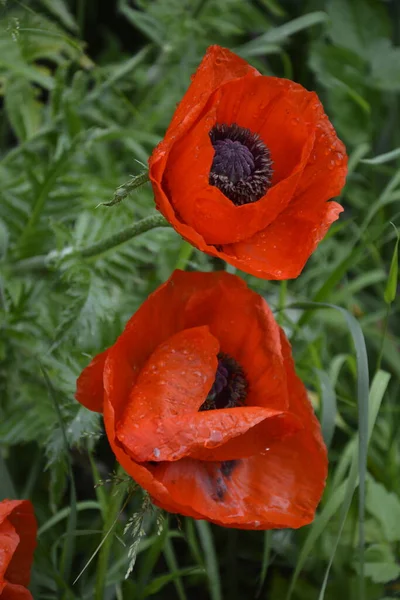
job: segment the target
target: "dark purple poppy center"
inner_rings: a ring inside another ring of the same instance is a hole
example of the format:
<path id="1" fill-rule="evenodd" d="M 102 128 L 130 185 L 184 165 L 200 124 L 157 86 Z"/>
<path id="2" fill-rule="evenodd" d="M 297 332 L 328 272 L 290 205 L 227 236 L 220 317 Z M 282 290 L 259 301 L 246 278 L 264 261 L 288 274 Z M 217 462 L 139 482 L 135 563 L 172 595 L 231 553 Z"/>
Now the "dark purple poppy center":
<path id="1" fill-rule="evenodd" d="M 215 152 L 209 176 L 209 183 L 217 188 L 237 206 L 257 201 L 266 193 L 271 184 L 272 176 L 272 163 L 269 150 L 259 136 L 248 129 L 240 127 L 235 123 L 231 125 L 216 124 L 211 130 L 209 135 Z"/>
<path id="2" fill-rule="evenodd" d="M 226 408 L 230 408 L 243 405 L 247 396 L 248 384 L 246 377 L 242 368 L 236 360 L 224 353 L 218 353 L 218 364 L 213 385 L 205 401 L 200 408 L 200 411 Z"/>

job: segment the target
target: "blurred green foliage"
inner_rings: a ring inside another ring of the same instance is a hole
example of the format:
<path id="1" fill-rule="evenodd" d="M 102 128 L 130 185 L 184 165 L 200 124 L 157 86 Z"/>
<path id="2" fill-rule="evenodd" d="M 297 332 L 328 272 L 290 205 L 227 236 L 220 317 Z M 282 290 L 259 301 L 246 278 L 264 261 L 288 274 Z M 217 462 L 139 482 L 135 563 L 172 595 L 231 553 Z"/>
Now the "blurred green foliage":
<path id="1" fill-rule="evenodd" d="M 400 217 L 400 3 L 396 0 L 141 0 L 104 3 L 94 0 L 0 1 L 0 11 L 0 383 L 1 495 L 32 498 L 41 527 L 32 587 L 35 598 L 189 598 L 337 599 L 381 600 L 400 596 L 400 408 L 400 337 L 396 243 Z M 125 497 L 130 485 L 121 475 L 109 476 L 114 464 L 98 417 L 74 401 L 75 379 L 91 357 L 112 343 L 145 297 L 177 268 L 209 270 L 226 266 L 191 249 L 171 228 L 155 229 L 89 260 L 69 255 L 69 249 L 85 247 L 154 212 L 152 192 L 148 183 L 115 206 L 107 207 L 117 188 L 141 172 L 153 147 L 159 141 L 208 44 L 228 46 L 266 74 L 291 78 L 317 91 L 350 155 L 349 176 L 342 200 L 346 212 L 332 228 L 298 280 L 280 283 L 263 281 L 241 274 L 275 309 L 292 340 L 298 371 L 308 388 L 330 438 L 330 475 L 319 515 L 313 525 L 302 530 L 259 533 L 227 530 L 172 516 L 162 522 L 139 491 Z M 291 304 L 311 301 L 335 303 L 355 316 L 362 327 L 367 346 L 372 384 L 369 401 L 374 419 L 368 458 L 364 557 L 360 561 L 358 504 L 354 499 L 342 529 L 339 533 L 340 513 L 351 462 L 355 460 L 358 428 L 357 369 L 347 326 L 337 311 L 290 308 Z M 129 548 L 138 555 L 135 567 L 125 582 Z M 107 539 L 75 585 L 71 585 L 110 530 Z M 128 516 L 136 538 L 120 537 Z M 331 557 L 333 562 L 326 591 L 322 584 Z M 364 561 L 365 586 L 360 588 L 360 566 Z M 101 596 L 100 572 L 104 574 L 105 595 Z M 73 468 L 75 487 L 71 486 L 68 468 Z M 340 532 L 338 552 L 331 551 Z M 102 478 L 111 480 L 92 488 Z"/>

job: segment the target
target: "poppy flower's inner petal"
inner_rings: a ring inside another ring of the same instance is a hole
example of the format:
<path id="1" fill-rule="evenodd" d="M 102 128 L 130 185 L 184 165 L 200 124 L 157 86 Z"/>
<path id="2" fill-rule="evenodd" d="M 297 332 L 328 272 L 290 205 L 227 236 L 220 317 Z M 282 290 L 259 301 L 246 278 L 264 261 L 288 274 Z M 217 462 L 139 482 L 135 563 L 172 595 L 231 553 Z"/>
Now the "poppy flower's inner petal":
<path id="1" fill-rule="evenodd" d="M 299 421 L 290 414 L 285 414 L 280 411 L 258 407 L 242 407 L 179 415 L 161 418 L 153 417 L 143 419 L 138 423 L 133 423 L 128 418 L 119 425 L 117 431 L 117 438 L 129 455 L 138 462 L 155 461 L 176 461 L 188 455 L 205 460 L 230 460 L 264 448 L 266 443 L 274 441 L 278 437 L 289 435 L 299 428 Z M 260 436 L 260 430 L 255 431 L 253 436 L 247 436 L 247 444 L 240 444 L 241 436 L 265 420 L 270 422 L 262 430 L 265 437 Z M 239 439 L 239 446 L 227 442 Z M 225 444 L 228 448 L 224 452 Z"/>
<path id="2" fill-rule="evenodd" d="M 121 419 L 126 406 L 129 400 L 129 394 L 140 372 L 157 346 L 167 340 L 177 332 L 189 327 L 185 324 L 185 307 L 189 299 L 198 291 L 214 288 L 220 280 L 229 281 L 239 281 L 238 279 L 224 272 L 206 273 L 185 272 L 175 271 L 167 282 L 159 287 L 141 306 L 128 322 L 124 331 L 113 347 L 112 359 L 107 358 L 104 370 L 104 386 L 109 388 L 109 398 L 113 405 L 117 422 Z M 118 376 L 113 372 L 118 368 Z"/>
<path id="3" fill-rule="evenodd" d="M 173 512 L 178 510 L 175 502 L 172 501 L 166 488 L 153 476 L 151 464 L 147 463 L 140 465 L 127 454 L 116 436 L 116 425 L 118 413 L 114 408 L 115 398 L 115 393 L 124 395 L 126 382 L 124 380 L 122 388 L 119 387 L 121 376 L 120 366 L 124 359 L 124 354 L 121 350 L 120 345 L 116 343 L 110 350 L 106 365 L 105 389 L 104 408 L 104 422 L 107 435 L 111 448 L 115 455 L 118 462 L 135 481 L 150 493 L 152 497 L 157 498 L 162 504 L 164 509 Z M 192 515 L 196 518 L 200 518 L 194 510 Z"/>
<path id="4" fill-rule="evenodd" d="M 291 389 L 291 404 L 303 427 L 292 435 L 280 440 L 275 438 L 270 444 L 266 443 L 263 451 L 245 458 L 227 461 L 209 463 L 186 458 L 177 462 L 160 464 L 156 472 L 158 480 L 167 488 L 173 500 L 183 501 L 206 519 L 225 526 L 240 528 L 297 528 L 311 522 L 323 491 L 327 472 L 327 458 L 318 423 L 308 400 L 304 386 L 295 374 L 289 346 L 286 341 L 288 356 L 288 384 Z"/>
<path id="5" fill-rule="evenodd" d="M 217 356 L 219 349 L 219 344 L 216 338 L 211 335 L 207 326 L 202 326 L 195 328 L 183 330 L 174 335 L 156 348 L 142 369 L 132 390 L 122 420 L 123 428 L 137 428 L 143 419 L 154 417 L 160 418 L 169 417 L 175 418 L 180 414 L 196 412 L 204 401 L 213 383 L 218 363 Z"/>
<path id="6" fill-rule="evenodd" d="M 36 547 L 36 541 L 37 525 L 32 504 L 28 501 L 24 500 L 22 501 L 11 501 L 7 503 L 10 507 L 8 517 L 0 526 L 0 541 L 4 531 L 4 527 L 10 524 L 17 534 L 19 542 L 14 552 L 8 565 L 5 577 L 11 583 L 23 585 L 28 585 L 30 580 L 30 572 L 33 559 L 33 554 Z"/>
<path id="7" fill-rule="evenodd" d="M 104 394 L 103 377 L 104 367 L 108 352 L 106 349 L 105 351 L 95 356 L 86 368 L 81 373 L 77 381 L 77 387 L 75 397 L 81 404 L 90 410 L 101 413 L 103 409 L 103 398 Z"/>
<path id="8" fill-rule="evenodd" d="M 327 202 L 315 207 L 305 207 L 295 204 L 286 210 L 269 226 L 263 231 L 256 234 L 248 240 L 235 244 L 225 246 L 219 256 L 228 262 L 258 277 L 270 279 L 289 279 L 298 277 L 309 257 L 323 238 L 333 222 L 337 220 L 343 209 L 340 205 L 334 202 Z"/>
<path id="9" fill-rule="evenodd" d="M 283 410 L 287 410 L 288 404 L 286 377 L 283 365 L 279 328 L 268 306 L 259 295 L 252 291 L 238 278 L 229 279 L 225 277 L 220 279 L 212 288 L 200 291 L 193 295 L 187 305 L 185 313 L 185 327 L 192 327 L 207 324 L 212 334 L 219 340 L 222 352 L 234 358 L 242 368 L 248 383 L 248 391 L 245 404 Z"/>
<path id="10" fill-rule="evenodd" d="M 326 455 L 315 441 L 309 431 L 302 430 L 289 437 L 267 446 L 264 452 L 247 458 L 236 460 L 230 464 L 226 461 L 210 463 L 186 458 L 180 461 L 168 463 L 161 463 L 155 472 L 159 481 L 167 488 L 173 501 L 184 503 L 208 520 L 221 525 L 230 527 L 263 529 L 272 528 L 298 528 L 311 522 L 323 491 L 327 470 Z"/>
<path id="11" fill-rule="evenodd" d="M 261 453 L 274 446 L 275 443 L 293 435 L 302 428 L 302 423 L 294 414 L 256 407 L 244 407 L 242 419 L 246 421 L 250 415 L 252 419 L 259 413 L 264 415 L 264 419 L 245 429 L 240 423 L 241 433 L 231 437 L 219 445 L 205 444 L 207 445 L 195 444 L 186 455 L 204 461 L 228 461 L 241 459 Z M 232 410 L 225 409 L 220 418 L 222 424 L 229 423 L 228 419 L 232 418 Z M 221 410 L 216 412 L 221 414 Z M 218 415 L 214 415 L 216 420 Z"/>

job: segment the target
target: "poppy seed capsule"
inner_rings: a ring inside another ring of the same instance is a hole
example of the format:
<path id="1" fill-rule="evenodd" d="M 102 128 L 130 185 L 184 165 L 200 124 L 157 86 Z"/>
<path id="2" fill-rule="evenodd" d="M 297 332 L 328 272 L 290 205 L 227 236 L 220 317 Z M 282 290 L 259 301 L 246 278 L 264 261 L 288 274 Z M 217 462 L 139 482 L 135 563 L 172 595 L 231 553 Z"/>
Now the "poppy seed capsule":
<path id="1" fill-rule="evenodd" d="M 215 152 L 209 176 L 209 183 L 217 188 L 237 206 L 257 201 L 264 196 L 271 184 L 273 171 L 269 150 L 257 133 L 252 133 L 249 129 L 240 127 L 234 122 L 232 125 L 216 124 L 209 133 Z"/>

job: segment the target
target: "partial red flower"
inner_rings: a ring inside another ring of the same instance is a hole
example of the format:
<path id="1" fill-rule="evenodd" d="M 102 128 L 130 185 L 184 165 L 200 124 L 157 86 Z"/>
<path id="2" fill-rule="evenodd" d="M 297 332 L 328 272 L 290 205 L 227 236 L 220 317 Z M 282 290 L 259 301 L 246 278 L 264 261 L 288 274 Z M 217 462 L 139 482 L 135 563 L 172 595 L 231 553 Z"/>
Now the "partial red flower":
<path id="1" fill-rule="evenodd" d="M 169 511 L 211 521 L 223 526 L 249 529 L 296 528 L 311 522 L 323 491 L 327 469 L 327 458 L 318 423 L 308 399 L 305 387 L 296 375 L 289 343 L 262 297 L 248 289 L 241 279 L 225 272 L 193 273 L 175 271 L 169 280 L 155 291 L 131 318 L 122 334 L 111 348 L 94 358 L 78 379 L 76 397 L 86 408 L 103 413 L 107 437 L 119 463 L 152 497 L 155 503 Z"/>
<path id="2" fill-rule="evenodd" d="M 37 525 L 32 504 L 27 500 L 3 500 L 0 504 L 0 600 L 34 600 L 27 587 L 30 580 L 30 573 L 36 542 Z"/>
<path id="3" fill-rule="evenodd" d="M 285 279 L 297 277 L 317 245 L 343 209 L 338 203 L 326 201 L 341 193 L 347 171 L 346 149 L 337 136 L 316 94 L 289 80 L 263 76 L 245 61 L 226 49 L 211 45 L 203 59 L 175 113 L 163 140 L 154 150 L 149 160 L 150 176 L 158 209 L 180 234 L 198 249 L 220 258 L 244 271 L 264 279 Z"/>

